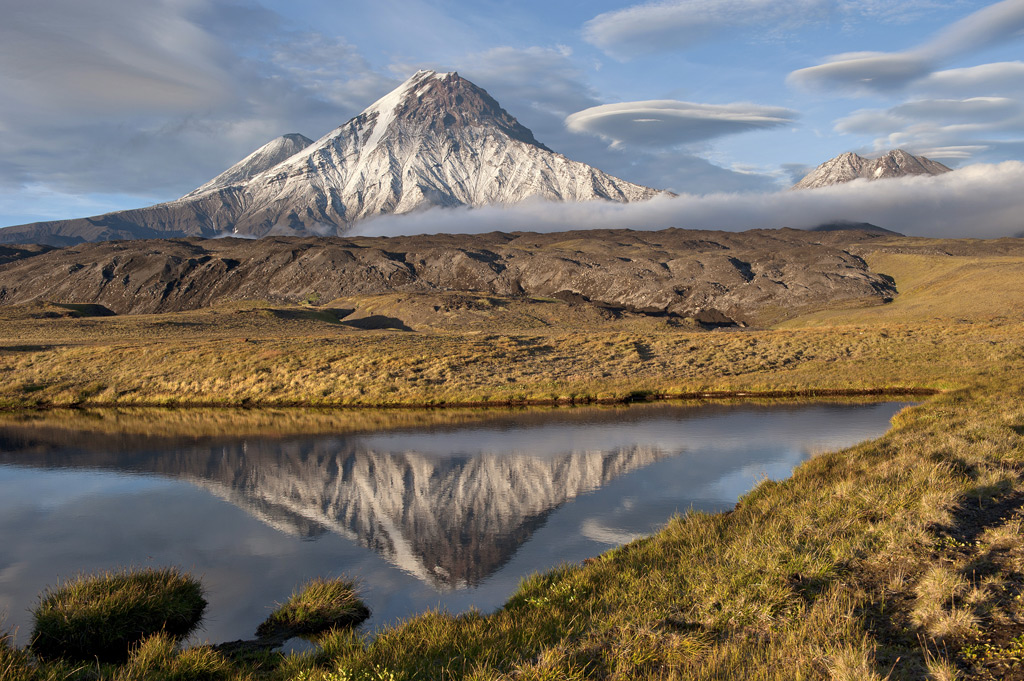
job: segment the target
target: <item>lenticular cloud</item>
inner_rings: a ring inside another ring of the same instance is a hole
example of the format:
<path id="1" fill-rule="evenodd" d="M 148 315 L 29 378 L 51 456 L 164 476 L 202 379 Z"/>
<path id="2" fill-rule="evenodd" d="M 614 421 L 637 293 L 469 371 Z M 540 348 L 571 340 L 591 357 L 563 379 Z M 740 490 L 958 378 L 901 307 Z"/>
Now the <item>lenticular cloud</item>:
<path id="1" fill-rule="evenodd" d="M 661 229 L 670 227 L 737 231 L 755 228 L 805 228 L 839 220 L 867 222 L 912 236 L 988 238 L 1019 235 L 1024 231 L 1024 162 L 1010 161 L 996 165 L 976 164 L 938 176 L 900 178 L 872 181 L 861 180 L 820 189 L 753 194 L 662 195 L 648 201 L 620 204 L 601 201 L 574 203 L 531 202 L 505 207 L 434 209 L 412 214 L 385 216 L 364 222 L 355 229 L 359 235 L 380 236 L 431 233 L 477 233 L 493 231 L 557 231 L 573 229 Z"/>

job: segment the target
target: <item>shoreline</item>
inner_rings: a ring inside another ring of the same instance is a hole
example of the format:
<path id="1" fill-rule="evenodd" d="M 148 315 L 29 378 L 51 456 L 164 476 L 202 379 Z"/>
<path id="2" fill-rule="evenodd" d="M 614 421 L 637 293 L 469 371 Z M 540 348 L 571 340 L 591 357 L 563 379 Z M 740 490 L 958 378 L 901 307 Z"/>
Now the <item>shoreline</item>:
<path id="1" fill-rule="evenodd" d="M 754 391 L 748 390 L 692 391 L 677 393 L 649 393 L 645 391 L 634 391 L 622 397 L 610 398 L 575 398 L 507 400 L 348 404 L 293 401 L 270 402 L 266 401 L 213 402 L 195 401 L 167 402 L 81 402 L 65 404 L 52 403 L 18 406 L 0 405 L 0 413 L 39 412 L 63 410 L 114 409 L 239 409 L 243 410 L 300 409 L 334 411 L 355 410 L 425 410 L 474 408 L 489 409 L 542 406 L 582 406 L 621 405 L 675 401 L 789 399 L 804 399 L 860 397 L 897 397 L 902 396 L 927 397 L 949 392 L 941 389 L 916 387 L 887 387 L 860 389 L 811 389 Z"/>

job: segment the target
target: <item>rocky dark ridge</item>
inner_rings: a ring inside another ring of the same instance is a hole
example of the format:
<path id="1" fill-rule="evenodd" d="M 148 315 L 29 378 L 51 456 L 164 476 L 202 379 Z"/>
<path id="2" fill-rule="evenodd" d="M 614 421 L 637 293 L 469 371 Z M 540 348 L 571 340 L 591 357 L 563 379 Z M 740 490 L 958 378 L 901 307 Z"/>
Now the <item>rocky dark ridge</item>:
<path id="1" fill-rule="evenodd" d="M 5 249 L 6 262 L 0 263 L 0 306 L 40 302 L 100 304 L 119 314 L 157 313 L 189 310 L 242 299 L 292 304 L 311 299 L 325 302 L 339 297 L 401 292 L 412 294 L 463 291 L 514 297 L 548 298 L 626 312 L 687 318 L 714 324 L 764 324 L 829 306 L 884 303 L 897 293 L 891 278 L 870 271 L 864 260 L 850 251 L 852 244 L 886 237 L 849 230 L 816 233 L 796 230 L 755 230 L 742 233 L 669 229 L 660 231 L 600 230 L 553 233 L 492 233 L 480 235 L 427 235 L 385 238 L 328 238 L 270 237 L 259 240 L 223 239 L 148 240 L 92 243 L 57 249 Z"/>
<path id="2" fill-rule="evenodd" d="M 838 220 L 833 222 L 818 225 L 809 229 L 809 231 L 826 232 L 847 230 L 851 230 L 880 235 L 895 236 L 904 236 L 902 233 L 891 230 L 869 223 Z"/>

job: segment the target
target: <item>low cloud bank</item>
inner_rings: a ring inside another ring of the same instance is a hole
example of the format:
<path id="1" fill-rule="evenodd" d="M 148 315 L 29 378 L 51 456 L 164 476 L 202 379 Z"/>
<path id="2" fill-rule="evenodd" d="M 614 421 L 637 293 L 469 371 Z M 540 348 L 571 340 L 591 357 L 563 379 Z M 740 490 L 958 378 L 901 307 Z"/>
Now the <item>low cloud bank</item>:
<path id="1" fill-rule="evenodd" d="M 838 220 L 870 223 L 912 236 L 986 238 L 1018 235 L 1024 232 L 1024 162 L 1009 161 L 995 165 L 975 164 L 938 176 L 912 177 L 874 181 L 861 180 L 822 189 L 754 194 L 724 194 L 664 196 L 644 202 L 621 204 L 599 201 L 579 203 L 526 202 L 508 207 L 458 208 L 436 208 L 412 214 L 385 216 L 360 223 L 354 233 L 364 236 L 388 236 L 439 233 L 481 233 L 493 231 L 559 231 L 575 229 L 632 229 L 655 230 L 670 227 L 738 231 L 755 228 L 806 228 Z"/>

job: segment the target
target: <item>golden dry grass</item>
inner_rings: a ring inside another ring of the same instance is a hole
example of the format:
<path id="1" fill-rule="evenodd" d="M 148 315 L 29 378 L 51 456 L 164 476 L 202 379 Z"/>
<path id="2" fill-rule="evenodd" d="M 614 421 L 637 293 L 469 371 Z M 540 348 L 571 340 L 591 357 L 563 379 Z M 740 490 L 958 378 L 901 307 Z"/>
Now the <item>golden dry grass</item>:
<path id="1" fill-rule="evenodd" d="M 636 333 L 596 332 L 517 335 L 367 331 L 328 335 L 167 338 L 159 340 L 125 340 L 112 322 L 100 339 L 70 341 L 76 330 L 53 327 L 46 339 L 11 338 L 0 331 L 0 406 L 184 404 L 243 405 L 362 405 L 498 403 L 537 400 L 586 401 L 624 399 L 632 395 L 682 395 L 705 392 L 834 391 L 917 387 L 945 389 L 966 385 L 973 375 L 1004 364 L 1021 351 L 1022 324 L 1007 322 L 824 328 L 727 333 L 686 332 Z"/>

